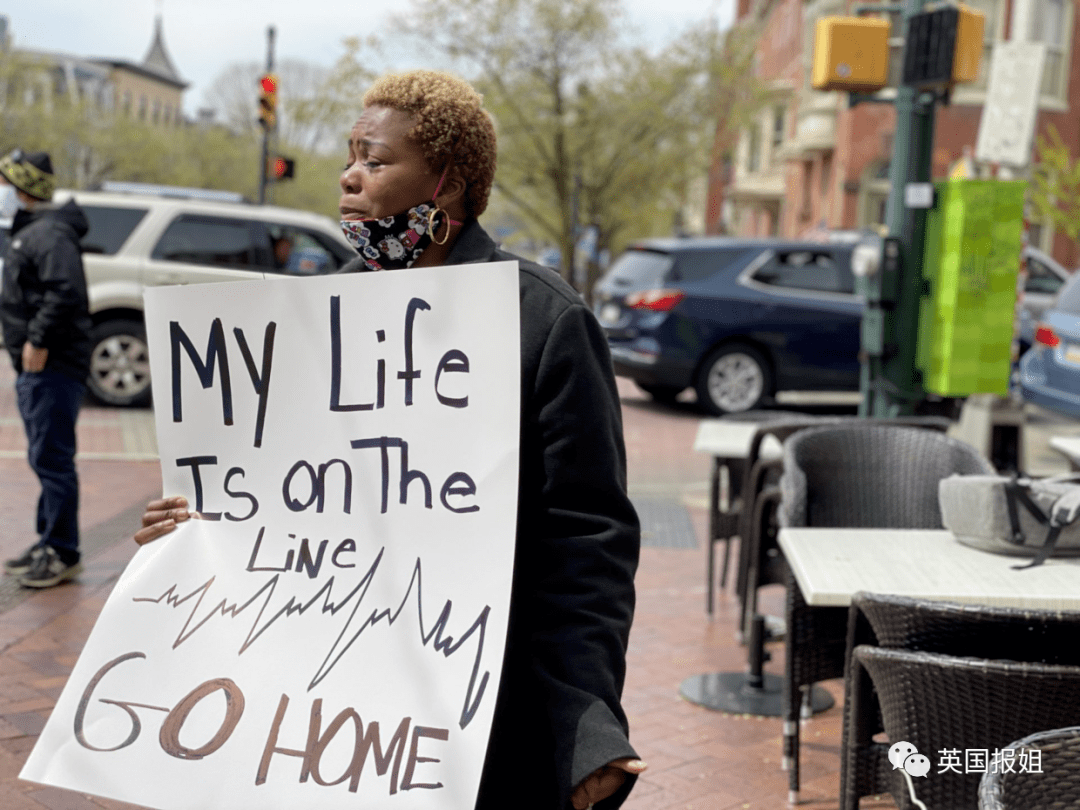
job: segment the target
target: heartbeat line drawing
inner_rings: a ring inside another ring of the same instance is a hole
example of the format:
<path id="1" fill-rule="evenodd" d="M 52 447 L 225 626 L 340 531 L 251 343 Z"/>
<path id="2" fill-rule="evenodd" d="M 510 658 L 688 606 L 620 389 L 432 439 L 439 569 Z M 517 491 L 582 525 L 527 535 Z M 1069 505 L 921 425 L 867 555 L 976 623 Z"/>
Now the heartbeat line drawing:
<path id="1" fill-rule="evenodd" d="M 216 580 L 216 575 L 189 592 L 182 594 L 179 583 L 172 584 L 158 597 L 133 597 L 132 602 L 163 604 L 178 610 L 190 604 L 190 613 L 172 645 L 175 650 L 215 618 L 238 619 L 246 613 L 254 616 L 248 633 L 237 654 L 242 654 L 279 620 L 305 614 L 314 607 L 317 615 L 337 616 L 351 606 L 341 630 L 308 685 L 309 691 L 325 679 L 357 639 L 369 628 L 384 622 L 390 627 L 396 623 L 414 594 L 420 640 L 423 645 L 449 658 L 475 636 L 475 655 L 459 721 L 460 728 L 464 729 L 472 720 L 486 691 L 490 674 L 488 670 L 479 676 L 491 606 L 486 605 L 465 632 L 457 638 L 447 633 L 454 603 L 448 598 L 431 628 L 424 627 L 422 561 L 417 557 L 408 586 L 397 608 L 374 608 L 366 618 L 359 615 L 369 588 L 379 568 L 385 551 L 383 546 L 361 580 L 338 602 L 333 599 L 335 577 L 331 576 L 313 596 L 303 600 L 293 596 L 275 609 L 271 607 L 281 574 L 276 574 L 243 602 L 226 597 L 204 611 L 202 607 Z"/>

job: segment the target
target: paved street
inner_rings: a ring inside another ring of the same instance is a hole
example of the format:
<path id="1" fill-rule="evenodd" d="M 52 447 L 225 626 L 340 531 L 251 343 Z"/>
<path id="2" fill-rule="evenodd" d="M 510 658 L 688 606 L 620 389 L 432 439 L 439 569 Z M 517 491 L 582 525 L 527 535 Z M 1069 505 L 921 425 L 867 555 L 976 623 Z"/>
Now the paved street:
<path id="1" fill-rule="evenodd" d="M 625 700 L 636 746 L 650 767 L 626 806 L 630 810 L 736 810 L 786 807 L 787 779 L 779 769 L 781 737 L 780 720 L 718 714 L 691 704 L 679 697 L 679 683 L 692 675 L 713 671 L 743 671 L 746 651 L 733 640 L 735 602 L 722 596 L 714 620 L 704 614 L 704 546 L 709 459 L 690 451 L 700 415 L 687 404 L 665 409 L 650 402 L 632 384 L 622 381 L 631 493 L 643 518 L 645 544 L 638 581 L 639 606 L 632 638 Z M 86 572 L 76 582 L 41 593 L 27 593 L 7 580 L 0 581 L 0 806 L 6 810 L 87 810 L 130 806 L 19 781 L 17 777 L 110 590 L 136 547 L 129 539 L 145 502 L 160 492 L 151 413 L 88 406 L 80 418 L 80 468 Z M 4 362 L 0 366 L 0 554 L 19 553 L 33 539 L 29 528 L 38 487 L 23 458 L 25 445 L 14 404 L 11 372 Z M 841 698 L 838 681 L 825 684 L 837 699 L 837 706 L 807 722 L 803 737 L 803 807 L 811 810 L 837 807 Z M 1080 426 L 1040 412 L 1035 417 L 1027 454 L 1050 472 L 1065 466 L 1044 448 L 1050 432 L 1080 434 Z M 768 589 L 763 602 L 766 613 L 782 613 L 781 592 Z M 766 671 L 782 672 L 781 650 L 776 649 Z M 891 800 L 879 800 L 862 807 L 892 807 Z"/>

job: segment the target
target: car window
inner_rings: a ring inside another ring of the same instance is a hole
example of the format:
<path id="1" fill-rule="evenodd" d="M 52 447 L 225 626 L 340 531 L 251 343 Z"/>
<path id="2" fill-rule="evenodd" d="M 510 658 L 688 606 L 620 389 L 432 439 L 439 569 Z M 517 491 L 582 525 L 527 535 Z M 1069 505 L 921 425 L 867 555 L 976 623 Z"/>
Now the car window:
<path id="1" fill-rule="evenodd" d="M 632 249 L 625 252 L 613 263 L 605 279 L 617 286 L 644 288 L 660 286 L 666 281 L 674 263 L 673 257 L 669 254 L 650 250 Z"/>
<path id="2" fill-rule="evenodd" d="M 276 271 L 290 275 L 317 275 L 335 271 L 356 255 L 338 245 L 328 236 L 299 227 L 285 224 L 266 222 L 265 226 L 269 236 Z"/>
<path id="3" fill-rule="evenodd" d="M 178 217 L 170 224 L 156 245 L 152 255 L 153 259 L 241 269 L 268 270 L 259 259 L 260 253 L 254 241 L 253 229 L 247 220 L 186 214 Z"/>
<path id="4" fill-rule="evenodd" d="M 124 243 L 149 210 L 145 208 L 134 208 L 80 204 L 87 218 L 89 225 L 88 232 L 80 241 L 84 253 L 112 255 L 119 251 Z"/>
<path id="5" fill-rule="evenodd" d="M 755 281 L 777 287 L 836 293 L 854 293 L 854 281 L 847 254 L 834 254 L 826 251 L 802 250 L 778 251 L 752 275 Z"/>
<path id="6" fill-rule="evenodd" d="M 699 250 L 687 250 L 678 254 L 671 278 L 677 281 L 701 281 L 736 263 L 742 263 L 747 253 L 746 248 L 730 248 Z"/>
<path id="7" fill-rule="evenodd" d="M 1080 315 L 1080 274 L 1075 274 L 1063 285 L 1053 306 L 1054 309 L 1062 310 L 1076 315 Z"/>
<path id="8" fill-rule="evenodd" d="M 1034 257 L 1029 256 L 1027 260 L 1027 277 L 1024 288 L 1025 292 L 1033 293 L 1056 294 L 1064 282 L 1057 274 L 1043 263 Z"/>

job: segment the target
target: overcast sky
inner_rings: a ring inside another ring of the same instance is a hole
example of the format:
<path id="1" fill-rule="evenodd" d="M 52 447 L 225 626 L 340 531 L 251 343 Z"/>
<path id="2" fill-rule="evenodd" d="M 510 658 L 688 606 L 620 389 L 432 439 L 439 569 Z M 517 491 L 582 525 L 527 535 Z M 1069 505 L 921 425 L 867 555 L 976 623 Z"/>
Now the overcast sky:
<path id="1" fill-rule="evenodd" d="M 384 35 L 388 14 L 407 9 L 407 0 L 392 3 L 385 0 L 93 0 L 14 0 L 0 5 L 0 15 L 7 16 L 15 47 L 64 52 L 89 57 L 106 57 L 142 62 L 151 41 L 155 15 L 163 14 L 166 47 L 181 77 L 192 84 L 185 94 L 185 111 L 190 114 L 204 104 L 203 92 L 230 62 L 266 62 L 266 27 L 276 27 L 275 59 L 295 58 L 330 67 L 342 53 L 341 40 L 348 35 Z M 623 0 L 631 23 L 654 42 L 668 39 L 688 24 L 716 15 L 722 27 L 729 25 L 735 0 Z M 401 54 L 402 63 L 385 65 L 389 68 L 409 68 L 423 65 L 423 54 Z"/>

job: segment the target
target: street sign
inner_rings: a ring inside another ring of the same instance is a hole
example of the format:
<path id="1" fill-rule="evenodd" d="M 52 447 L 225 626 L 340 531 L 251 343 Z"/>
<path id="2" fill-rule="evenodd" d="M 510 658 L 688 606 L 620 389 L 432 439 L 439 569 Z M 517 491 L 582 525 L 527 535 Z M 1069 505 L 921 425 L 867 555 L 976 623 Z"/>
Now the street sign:
<path id="1" fill-rule="evenodd" d="M 910 182 L 905 185 L 905 204 L 908 208 L 931 209 L 934 205 L 934 187 L 932 183 L 926 182 Z"/>
<path id="2" fill-rule="evenodd" d="M 1046 46 L 1042 43 L 1021 41 L 1003 41 L 995 44 L 991 63 L 986 102 L 983 108 L 977 140 L 975 157 L 978 161 L 1024 167 L 1030 162 Z"/>

